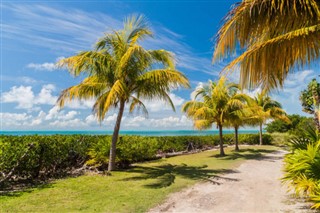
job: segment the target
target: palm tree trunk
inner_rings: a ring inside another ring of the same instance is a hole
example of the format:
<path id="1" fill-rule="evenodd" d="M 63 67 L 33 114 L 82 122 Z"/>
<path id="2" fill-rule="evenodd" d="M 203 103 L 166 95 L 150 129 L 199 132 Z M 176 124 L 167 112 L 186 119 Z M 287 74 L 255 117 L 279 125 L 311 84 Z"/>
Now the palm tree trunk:
<path id="1" fill-rule="evenodd" d="M 240 151 L 238 144 L 238 127 L 236 126 L 234 127 L 235 131 L 235 151 Z"/>
<path id="2" fill-rule="evenodd" d="M 314 114 L 314 119 L 316 127 L 316 128 L 320 133 L 320 106 L 319 104 L 319 109 L 317 110 L 316 108 Z"/>
<path id="3" fill-rule="evenodd" d="M 116 145 L 118 138 L 120 128 L 121 120 L 123 115 L 125 103 L 124 101 L 120 101 L 120 106 L 116 122 L 113 133 L 111 145 L 110 152 L 109 160 L 108 171 L 109 172 L 115 169 L 115 165 L 116 149 Z"/>
<path id="4" fill-rule="evenodd" d="M 313 96 L 314 108 L 314 118 L 316 126 L 316 128 L 320 133 L 320 96 L 319 96 L 317 91 L 315 88 L 312 92 Z"/>
<path id="5" fill-rule="evenodd" d="M 219 124 L 218 127 L 219 127 L 219 131 L 220 145 L 220 156 L 225 156 L 223 145 L 223 136 L 222 129 L 222 125 Z"/>
<path id="6" fill-rule="evenodd" d="M 259 126 L 260 128 L 259 134 L 260 136 L 260 143 L 258 144 L 263 145 L 262 134 L 262 124 L 261 122 Z"/>

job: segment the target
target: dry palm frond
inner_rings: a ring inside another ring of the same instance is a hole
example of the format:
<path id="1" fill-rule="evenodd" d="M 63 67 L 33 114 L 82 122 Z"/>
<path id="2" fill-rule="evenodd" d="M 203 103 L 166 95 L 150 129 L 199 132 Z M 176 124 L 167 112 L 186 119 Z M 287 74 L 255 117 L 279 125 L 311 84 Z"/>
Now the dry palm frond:
<path id="1" fill-rule="evenodd" d="M 283 85 L 284 80 L 288 74 L 296 68 L 310 64 L 320 57 L 320 44 L 319 40 L 320 34 L 320 2 L 316 0 L 244 0 L 233 8 L 226 17 L 222 26 L 217 35 L 217 41 L 213 59 L 215 61 L 229 54 L 234 54 L 238 46 L 245 52 L 226 66 L 226 70 L 232 69 L 240 63 L 241 85 L 245 87 L 254 87 L 260 85 L 267 89 L 278 87 Z"/>

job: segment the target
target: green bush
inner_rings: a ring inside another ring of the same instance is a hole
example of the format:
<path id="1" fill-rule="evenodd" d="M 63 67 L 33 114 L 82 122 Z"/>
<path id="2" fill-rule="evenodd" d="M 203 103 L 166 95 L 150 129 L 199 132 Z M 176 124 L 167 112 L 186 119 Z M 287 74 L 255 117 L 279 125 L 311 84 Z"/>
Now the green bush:
<path id="1" fill-rule="evenodd" d="M 291 152 L 286 155 L 284 160 L 285 164 L 284 170 L 285 174 L 282 181 L 289 183 L 294 189 L 298 195 L 303 195 L 307 197 L 314 202 L 313 208 L 320 209 L 320 136 L 315 128 L 306 128 L 302 133 L 303 136 L 295 137 L 290 140 L 290 144 Z"/>
<path id="2" fill-rule="evenodd" d="M 0 170 L 5 174 L 9 173 L 12 168 L 16 167 L 14 176 L 28 178 L 35 178 L 41 176 L 51 177 L 63 174 L 76 167 L 81 167 L 88 158 L 87 152 L 90 145 L 94 140 L 94 136 L 83 136 L 79 135 L 69 136 L 60 135 L 46 136 L 39 136 L 36 135 L 32 136 L 1 136 L 0 145 Z M 21 157 L 26 153 L 25 158 L 21 159 Z"/>
<path id="3" fill-rule="evenodd" d="M 46 178 L 63 176 L 74 169 L 82 167 L 86 163 L 103 169 L 107 169 L 111 140 L 111 136 L 69 135 L 60 135 L 42 136 L 35 135 L 31 136 L 0 136 L 0 171 L 4 174 L 8 174 L 15 166 L 14 176 L 20 178 Z M 211 135 L 209 136 L 168 136 L 156 137 L 134 136 L 124 136 L 120 137 L 117 145 L 117 150 L 116 161 L 118 166 L 127 166 L 131 163 L 155 159 L 156 155 L 160 153 L 164 153 L 185 151 L 192 148 L 197 149 L 201 149 L 215 146 L 219 144 L 219 135 Z M 239 134 L 239 144 L 259 144 L 259 138 L 258 134 Z M 225 144 L 233 144 L 234 134 L 224 134 L 224 140 Z M 270 135 L 263 135 L 264 144 L 270 144 L 271 140 Z M 25 157 L 21 159 L 25 153 Z"/>

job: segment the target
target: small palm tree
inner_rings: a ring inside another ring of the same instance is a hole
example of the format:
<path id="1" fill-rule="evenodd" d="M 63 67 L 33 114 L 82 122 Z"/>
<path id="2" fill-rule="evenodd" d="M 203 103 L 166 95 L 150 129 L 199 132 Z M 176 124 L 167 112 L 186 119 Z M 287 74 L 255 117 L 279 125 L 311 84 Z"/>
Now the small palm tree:
<path id="1" fill-rule="evenodd" d="M 223 76 L 218 82 L 209 81 L 208 84 L 201 88 L 198 88 L 195 92 L 195 96 L 194 100 L 189 101 L 184 104 L 181 110 L 186 113 L 188 117 L 192 118 L 194 122 L 194 127 L 200 130 L 207 129 L 211 128 L 215 122 L 219 130 L 220 144 L 220 156 L 225 156 L 223 145 L 223 132 L 222 134 L 223 127 L 226 123 L 230 107 L 240 105 L 242 104 L 239 95 L 237 97 L 238 85 L 232 83 L 228 83 Z M 199 96 L 200 100 L 196 100 Z"/>
<path id="2" fill-rule="evenodd" d="M 121 121 L 126 104 L 128 104 L 130 112 L 136 109 L 142 109 L 147 115 L 147 110 L 141 99 L 160 99 L 169 102 L 174 110 L 174 106 L 169 96 L 170 90 L 182 86 L 189 87 L 188 79 L 180 72 L 175 69 L 174 59 L 171 53 L 164 50 L 146 50 L 138 43 L 145 38 L 152 36 L 151 32 L 144 17 L 142 16 L 132 16 L 125 20 L 123 29 L 107 34 L 96 43 L 94 50 L 81 52 L 74 56 L 61 60 L 59 65 L 65 65 L 73 75 L 78 76 L 83 73 L 89 75 L 79 84 L 71 87 L 63 91 L 58 100 L 59 107 L 64 107 L 65 102 L 74 99 L 88 99 L 95 98 L 96 101 L 93 107 L 93 111 L 100 122 L 104 119 L 107 112 L 111 109 L 119 109 L 112 138 L 109 160 L 108 171 L 114 170 L 115 166 L 116 145 L 119 133 Z"/>
<path id="3" fill-rule="evenodd" d="M 240 65 L 240 79 L 241 85 L 247 87 L 261 85 L 265 88 L 272 88 L 282 86 L 288 74 L 289 73 L 299 67 L 310 64 L 320 58 L 320 45 L 319 41 L 320 35 L 320 0 L 243 0 L 232 8 L 225 18 L 224 23 L 217 35 L 217 40 L 213 60 L 217 60 L 225 56 L 231 55 L 240 47 L 243 53 L 227 65 L 226 70 Z"/>
<path id="4" fill-rule="evenodd" d="M 227 122 L 227 126 L 232 127 L 234 128 L 235 134 L 234 142 L 235 144 L 235 151 L 239 151 L 238 134 L 239 127 L 249 124 L 247 115 L 249 110 L 250 112 L 250 108 L 249 103 L 252 102 L 252 98 L 245 94 L 241 94 L 241 93 L 237 95 L 239 102 L 237 105 L 232 105 L 229 109 Z"/>
<path id="5" fill-rule="evenodd" d="M 271 99 L 272 98 L 265 93 L 267 92 L 261 92 L 256 95 L 256 96 L 250 104 L 250 108 L 251 114 L 250 118 L 247 120 L 249 124 L 259 125 L 260 143 L 261 146 L 263 144 L 262 135 L 262 126 L 265 124 L 268 119 L 280 119 L 286 122 L 290 122 L 290 121 L 286 115 L 286 113 L 282 108 L 281 104 L 280 103 L 276 101 Z"/>

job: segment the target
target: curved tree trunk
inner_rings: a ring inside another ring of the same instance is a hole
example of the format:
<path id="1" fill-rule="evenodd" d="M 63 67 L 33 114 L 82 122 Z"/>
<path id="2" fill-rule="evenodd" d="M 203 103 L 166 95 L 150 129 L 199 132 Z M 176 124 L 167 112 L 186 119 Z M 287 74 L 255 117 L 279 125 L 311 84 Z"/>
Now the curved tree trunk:
<path id="1" fill-rule="evenodd" d="M 235 131 L 235 151 L 240 151 L 238 144 L 238 127 L 236 126 L 234 127 Z"/>
<path id="2" fill-rule="evenodd" d="M 125 103 L 126 102 L 122 101 L 120 102 L 120 106 L 116 122 L 114 129 L 110 150 L 109 162 L 108 167 L 108 172 L 109 172 L 115 169 L 115 165 L 116 149 L 116 145 L 118 138 L 120 127 L 121 121 L 123 114 Z"/>
<path id="3" fill-rule="evenodd" d="M 225 154 L 223 146 L 223 136 L 222 129 L 222 125 L 219 124 L 218 126 L 219 128 L 219 132 L 220 146 L 220 156 L 225 156 Z"/>
<path id="4" fill-rule="evenodd" d="M 258 144 L 263 145 L 262 134 L 262 124 L 261 122 L 259 126 L 260 128 L 259 134 L 260 136 L 260 143 Z"/>

